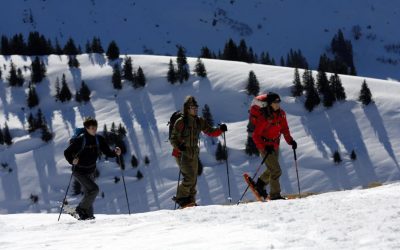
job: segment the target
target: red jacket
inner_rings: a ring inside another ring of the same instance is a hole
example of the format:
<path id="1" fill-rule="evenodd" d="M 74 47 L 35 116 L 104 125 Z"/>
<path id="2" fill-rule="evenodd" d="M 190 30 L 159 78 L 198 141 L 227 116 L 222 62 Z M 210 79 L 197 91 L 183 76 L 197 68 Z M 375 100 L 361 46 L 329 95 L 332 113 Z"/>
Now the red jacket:
<path id="1" fill-rule="evenodd" d="M 257 118 L 255 125 L 255 129 L 253 133 L 253 140 L 256 145 L 257 149 L 264 151 L 266 145 L 273 145 L 276 151 L 279 147 L 280 139 L 281 134 L 283 134 L 286 141 L 291 146 L 293 139 L 290 133 L 286 117 L 286 113 L 281 109 L 278 111 L 273 113 L 273 119 L 268 119 L 261 115 Z"/>

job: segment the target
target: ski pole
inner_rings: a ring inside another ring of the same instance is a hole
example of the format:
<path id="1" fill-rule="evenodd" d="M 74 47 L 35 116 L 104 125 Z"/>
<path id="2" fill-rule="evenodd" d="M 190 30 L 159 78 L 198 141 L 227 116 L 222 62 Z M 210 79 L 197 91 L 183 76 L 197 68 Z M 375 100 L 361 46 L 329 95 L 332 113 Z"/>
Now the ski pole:
<path id="1" fill-rule="evenodd" d="M 62 202 L 62 204 L 59 215 L 58 220 L 59 221 L 63 210 L 64 204 L 65 206 L 66 199 L 68 192 L 71 182 L 73 174 L 73 167 L 74 167 L 73 165 L 71 174 L 70 176 L 69 183 L 66 190 L 65 196 Z"/>
<path id="2" fill-rule="evenodd" d="M 232 201 L 231 195 L 230 182 L 229 174 L 228 161 L 228 155 L 226 141 L 226 136 L 224 131 L 223 135 L 225 148 L 225 152 L 226 160 L 225 158 L 226 166 L 227 175 L 228 183 L 228 199 L 231 204 Z"/>
<path id="3" fill-rule="evenodd" d="M 293 150 L 294 154 L 294 158 L 295 162 L 296 171 L 298 186 L 299 198 L 301 198 L 300 186 L 299 177 L 298 171 L 297 160 L 296 150 L 294 148 Z"/>
<path id="4" fill-rule="evenodd" d="M 181 177 L 181 171 L 179 170 L 178 180 L 177 185 L 177 189 L 175 199 L 175 205 L 174 210 L 176 210 L 177 204 L 177 198 L 178 192 L 179 184 Z"/>
<path id="5" fill-rule="evenodd" d="M 121 160 L 119 155 L 118 157 L 117 155 L 121 171 L 123 182 L 125 193 L 127 203 L 129 215 L 131 214 L 130 209 L 128 197 L 127 192 L 125 181 L 124 176 L 124 171 L 123 173 L 124 169 L 123 171 L 122 166 Z"/>
<path id="6" fill-rule="evenodd" d="M 267 152 L 263 159 L 261 163 L 258 167 L 255 173 L 252 178 L 254 180 L 257 175 L 257 174 L 259 170 L 266 160 L 269 154 Z M 247 187 L 243 193 L 240 199 L 238 200 L 237 205 L 239 205 L 242 200 L 242 199 L 248 190 L 250 185 L 248 183 Z"/>

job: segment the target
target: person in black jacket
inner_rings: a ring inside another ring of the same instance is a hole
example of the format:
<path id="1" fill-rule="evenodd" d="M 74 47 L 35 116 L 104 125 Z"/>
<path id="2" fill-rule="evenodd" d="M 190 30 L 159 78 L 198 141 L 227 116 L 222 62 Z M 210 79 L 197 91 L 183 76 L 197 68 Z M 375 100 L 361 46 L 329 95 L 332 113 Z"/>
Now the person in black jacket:
<path id="1" fill-rule="evenodd" d="M 95 178 L 96 162 L 101 152 L 108 157 L 115 157 L 121 155 L 121 149 L 117 147 L 112 151 L 106 142 L 103 136 L 96 134 L 98 122 L 94 119 L 89 117 L 85 119 L 84 124 L 85 131 L 74 140 L 64 152 L 64 156 L 69 163 L 73 165 L 72 172 L 73 176 L 81 185 L 84 191 L 84 195 L 80 203 L 76 208 L 76 212 L 81 220 L 94 219 L 93 210 L 93 204 L 99 191 L 99 188 L 95 182 Z"/>

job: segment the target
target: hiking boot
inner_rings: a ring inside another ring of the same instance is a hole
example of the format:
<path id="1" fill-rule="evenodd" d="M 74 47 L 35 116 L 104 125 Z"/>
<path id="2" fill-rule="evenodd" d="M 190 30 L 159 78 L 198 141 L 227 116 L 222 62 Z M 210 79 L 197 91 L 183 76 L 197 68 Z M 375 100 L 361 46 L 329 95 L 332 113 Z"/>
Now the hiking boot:
<path id="1" fill-rule="evenodd" d="M 285 200 L 287 199 L 279 194 L 276 195 L 271 195 L 270 200 Z"/>
<path id="2" fill-rule="evenodd" d="M 267 199 L 268 195 L 268 194 L 265 188 L 266 184 L 259 178 L 258 177 L 257 184 L 256 182 L 255 187 L 257 191 L 260 195 L 261 196 L 265 199 Z"/>
<path id="3" fill-rule="evenodd" d="M 85 220 L 89 218 L 88 214 L 86 213 L 85 209 L 81 208 L 78 205 L 75 210 L 75 212 L 78 214 L 79 218 L 77 219 L 81 220 Z"/>

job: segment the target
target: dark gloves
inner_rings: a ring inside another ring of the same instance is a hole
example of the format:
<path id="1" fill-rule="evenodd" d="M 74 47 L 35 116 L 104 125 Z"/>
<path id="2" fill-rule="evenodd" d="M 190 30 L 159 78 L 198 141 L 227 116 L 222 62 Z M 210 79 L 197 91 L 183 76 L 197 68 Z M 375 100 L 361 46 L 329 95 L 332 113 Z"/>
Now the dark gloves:
<path id="1" fill-rule="evenodd" d="M 186 150 L 186 148 L 185 143 L 181 143 L 178 147 L 178 148 L 181 152 Z"/>
<path id="2" fill-rule="evenodd" d="M 292 140 L 291 145 L 292 145 L 292 149 L 295 150 L 297 149 L 297 142 L 294 140 Z"/>
<path id="3" fill-rule="evenodd" d="M 271 154 L 275 151 L 273 146 L 271 145 L 266 145 L 265 148 L 265 153 L 267 154 Z"/>
<path id="4" fill-rule="evenodd" d="M 228 131 L 227 126 L 226 124 L 221 124 L 220 123 L 219 128 L 222 132 L 224 132 Z"/>

